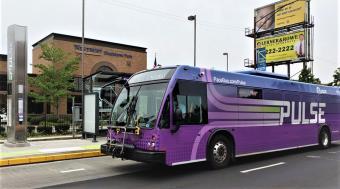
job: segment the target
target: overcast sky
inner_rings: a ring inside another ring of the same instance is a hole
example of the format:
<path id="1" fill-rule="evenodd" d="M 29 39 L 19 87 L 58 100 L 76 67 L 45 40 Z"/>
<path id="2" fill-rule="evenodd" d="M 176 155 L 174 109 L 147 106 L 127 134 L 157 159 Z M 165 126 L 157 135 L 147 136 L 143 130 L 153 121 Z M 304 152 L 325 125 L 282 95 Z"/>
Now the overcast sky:
<path id="1" fill-rule="evenodd" d="M 216 0 L 210 1 L 202 0 L 91 0 L 86 0 L 86 10 L 85 37 L 146 47 L 148 54 L 148 68 L 152 67 L 155 53 L 157 53 L 157 62 L 164 66 L 182 64 L 193 65 L 193 23 L 187 20 L 187 16 L 197 13 L 197 65 L 201 67 L 213 68 L 222 70 L 226 69 L 226 57 L 221 55 L 224 51 L 229 53 L 229 67 L 230 71 L 244 70 L 244 58 L 253 58 L 253 40 L 244 36 L 244 28 L 252 26 L 254 8 L 275 2 L 274 0 Z M 32 63 L 31 45 L 52 32 L 81 36 L 81 0 L 0 0 L 1 17 L 0 22 L 0 53 L 7 54 L 7 26 L 14 24 L 24 25 L 28 27 L 28 64 Z M 335 69 L 340 66 L 340 39 L 339 35 L 340 29 L 339 23 L 340 19 L 339 11 L 340 3 L 336 0 L 311 0 L 311 12 L 315 19 L 314 73 L 324 83 L 330 82 Z M 302 64 L 294 64 L 292 68 L 292 75 L 301 69 Z M 286 66 L 276 67 L 277 73 L 286 74 Z M 266 69 L 271 71 L 271 67 Z"/>

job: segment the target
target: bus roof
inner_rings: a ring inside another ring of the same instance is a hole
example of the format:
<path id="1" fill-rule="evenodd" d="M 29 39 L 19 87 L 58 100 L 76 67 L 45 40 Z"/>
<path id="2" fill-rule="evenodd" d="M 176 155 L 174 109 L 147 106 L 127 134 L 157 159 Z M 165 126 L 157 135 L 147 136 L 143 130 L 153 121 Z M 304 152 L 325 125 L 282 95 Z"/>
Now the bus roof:
<path id="1" fill-rule="evenodd" d="M 282 75 L 267 73 L 269 72 L 258 72 L 260 71 L 252 72 L 228 72 L 195 67 L 180 65 L 182 66 L 177 66 L 177 70 L 173 76 L 176 79 L 194 80 L 201 81 L 217 83 L 221 83 L 240 86 L 245 86 L 258 88 L 262 88 L 282 90 L 301 92 L 323 94 L 335 95 L 340 96 L 340 87 L 335 87 L 320 85 L 299 82 L 297 81 L 288 80 L 288 78 Z"/>

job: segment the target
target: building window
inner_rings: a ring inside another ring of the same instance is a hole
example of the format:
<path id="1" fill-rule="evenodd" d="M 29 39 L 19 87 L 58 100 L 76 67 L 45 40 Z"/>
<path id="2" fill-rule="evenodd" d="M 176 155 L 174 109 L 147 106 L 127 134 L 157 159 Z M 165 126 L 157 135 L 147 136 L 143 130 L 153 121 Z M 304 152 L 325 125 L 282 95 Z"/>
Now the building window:
<path id="1" fill-rule="evenodd" d="M 7 89 L 7 75 L 0 75 L 0 91 L 6 91 Z"/>
<path id="2" fill-rule="evenodd" d="M 44 103 L 40 102 L 36 102 L 34 98 L 28 96 L 27 99 L 27 110 L 29 114 L 42 114 L 44 109 Z"/>
<path id="3" fill-rule="evenodd" d="M 98 72 L 99 71 L 110 72 L 114 71 L 108 66 L 102 66 L 98 68 L 97 71 Z"/>
<path id="4" fill-rule="evenodd" d="M 262 90 L 260 89 L 244 88 L 239 88 L 238 91 L 238 97 L 241 98 L 258 99 L 262 99 Z"/>
<path id="5" fill-rule="evenodd" d="M 82 89 L 82 78 L 80 77 L 74 77 L 74 86 L 73 91 L 81 91 Z"/>

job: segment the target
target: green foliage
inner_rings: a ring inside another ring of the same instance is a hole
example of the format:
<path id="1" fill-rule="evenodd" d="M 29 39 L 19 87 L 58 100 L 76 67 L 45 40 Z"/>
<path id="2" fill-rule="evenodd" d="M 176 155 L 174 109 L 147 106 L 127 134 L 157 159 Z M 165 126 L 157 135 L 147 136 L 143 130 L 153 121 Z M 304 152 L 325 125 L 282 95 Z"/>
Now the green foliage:
<path id="1" fill-rule="evenodd" d="M 35 117 L 29 116 L 27 121 L 28 121 L 30 125 L 37 125 L 41 122 L 45 120 L 45 116 L 41 115 L 42 116 L 38 115 L 40 116 L 33 116 Z"/>
<path id="2" fill-rule="evenodd" d="M 301 72 L 299 76 L 299 81 L 301 82 L 310 83 L 317 84 L 321 84 L 321 82 L 319 78 L 315 78 L 315 77 L 312 73 L 310 68 L 304 67 Z"/>
<path id="3" fill-rule="evenodd" d="M 69 96 L 69 90 L 74 87 L 73 80 L 73 72 L 78 69 L 79 57 L 75 57 L 65 52 L 60 48 L 56 47 L 52 44 L 41 44 L 42 53 L 39 58 L 46 60 L 49 64 L 38 64 L 33 66 L 42 73 L 34 77 L 29 77 L 29 83 L 35 90 L 29 93 L 30 96 L 34 98 L 38 102 L 49 102 L 53 106 L 57 108 L 57 114 L 58 112 L 58 103 L 61 98 Z"/>
<path id="4" fill-rule="evenodd" d="M 45 127 L 37 127 L 37 129 L 38 133 L 47 134 L 52 134 L 52 127 L 47 127 L 43 126 Z"/>
<path id="5" fill-rule="evenodd" d="M 340 86 L 340 67 L 336 69 L 333 75 L 333 79 L 334 79 L 332 83 L 330 84 L 333 86 Z"/>

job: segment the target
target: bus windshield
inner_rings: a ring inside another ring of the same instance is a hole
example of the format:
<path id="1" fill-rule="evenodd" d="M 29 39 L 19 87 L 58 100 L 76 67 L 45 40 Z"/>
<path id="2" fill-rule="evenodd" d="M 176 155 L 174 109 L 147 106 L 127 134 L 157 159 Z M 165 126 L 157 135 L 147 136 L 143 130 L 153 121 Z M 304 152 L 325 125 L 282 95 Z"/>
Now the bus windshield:
<path id="1" fill-rule="evenodd" d="M 112 124 L 116 126 L 120 126 L 135 127 L 137 126 L 145 128 L 154 128 L 156 120 L 164 94 L 165 90 L 167 86 L 167 83 L 158 83 L 155 84 L 127 87 L 123 89 L 118 97 L 113 109 L 112 114 Z"/>

